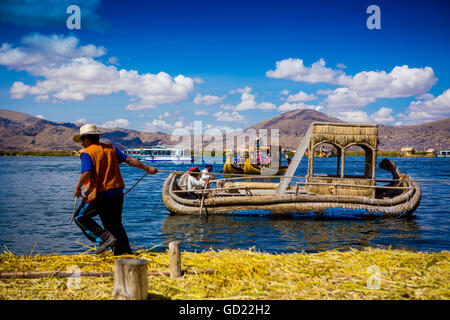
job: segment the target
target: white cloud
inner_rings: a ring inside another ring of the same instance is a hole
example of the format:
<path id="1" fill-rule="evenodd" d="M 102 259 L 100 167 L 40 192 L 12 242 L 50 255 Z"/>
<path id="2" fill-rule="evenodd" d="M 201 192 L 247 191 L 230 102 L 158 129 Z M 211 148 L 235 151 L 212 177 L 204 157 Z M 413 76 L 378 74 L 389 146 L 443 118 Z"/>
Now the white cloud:
<path id="1" fill-rule="evenodd" d="M 276 105 L 272 103 L 268 102 L 264 102 L 258 103 L 255 99 L 255 95 L 251 93 L 252 89 L 247 86 L 246 87 L 233 90 L 229 92 L 233 94 L 236 93 L 241 93 L 241 101 L 236 106 L 228 104 L 219 106 L 222 109 L 227 109 L 231 110 L 238 111 L 252 110 L 257 109 L 265 111 L 272 110 L 276 109 Z"/>
<path id="2" fill-rule="evenodd" d="M 246 121 L 244 117 L 240 114 L 238 112 L 234 111 L 230 113 L 228 112 L 220 111 L 212 115 L 216 118 L 217 121 L 240 122 L 244 122 Z"/>
<path id="3" fill-rule="evenodd" d="M 209 113 L 203 110 L 196 109 L 194 113 L 196 114 L 194 115 L 209 115 Z"/>
<path id="4" fill-rule="evenodd" d="M 322 110 L 324 108 L 321 106 L 309 105 L 302 102 L 294 103 L 285 102 L 284 104 L 283 104 L 278 107 L 278 111 L 283 111 L 283 112 L 300 109 L 312 109 L 318 111 Z"/>
<path id="5" fill-rule="evenodd" d="M 435 84 L 437 80 L 431 67 L 417 68 L 410 68 L 406 65 L 400 66 L 396 66 L 388 73 L 385 71 L 362 71 L 353 76 L 347 74 L 340 69 L 336 70 L 326 67 L 325 62 L 322 58 L 310 67 L 305 67 L 301 59 L 288 58 L 288 59 L 277 61 L 275 70 L 270 70 L 266 72 L 267 77 L 272 78 L 289 79 L 295 81 L 314 83 L 322 82 L 344 86 L 358 93 L 358 95 L 370 98 L 388 98 L 405 97 L 419 95 L 425 93 Z"/>
<path id="6" fill-rule="evenodd" d="M 324 59 L 320 59 L 309 67 L 305 66 L 302 59 L 289 58 L 276 62 L 276 69 L 267 71 L 266 76 L 271 78 L 288 79 L 300 82 L 316 83 L 322 82 L 341 86 L 333 90 L 329 89 L 318 89 L 316 94 L 326 96 L 321 103 L 332 113 L 341 112 L 340 116 L 347 119 L 354 117 L 362 122 L 373 122 L 390 123 L 394 121 L 393 117 L 386 108 L 381 108 L 377 113 L 370 116 L 366 113 L 351 110 L 355 108 L 362 108 L 380 98 L 393 98 L 419 96 L 419 101 L 412 103 L 409 108 L 407 115 L 403 115 L 405 120 L 412 121 L 423 119 L 434 120 L 448 115 L 441 106 L 445 106 L 445 98 L 438 99 L 427 93 L 437 80 L 432 67 L 411 68 L 406 65 L 394 67 L 390 72 L 382 71 L 363 71 L 353 75 L 347 75 L 343 70 L 346 66 L 342 64 L 337 64 L 335 69 L 326 67 Z M 296 102 L 307 101 L 309 96 L 312 100 L 313 95 L 290 95 L 287 102 Z M 300 104 L 285 103 L 278 108 L 283 111 L 306 107 Z"/>
<path id="7" fill-rule="evenodd" d="M 435 96 L 434 95 L 429 93 L 424 93 L 426 94 L 423 94 L 417 97 L 418 100 L 430 100 L 435 98 Z"/>
<path id="8" fill-rule="evenodd" d="M 392 115 L 393 110 L 391 108 L 381 107 L 378 111 L 371 115 L 371 119 L 376 123 L 381 123 L 386 124 L 394 122 L 394 118 Z"/>
<path id="9" fill-rule="evenodd" d="M 238 89 L 242 93 L 241 98 L 241 102 L 233 108 L 235 109 L 233 110 L 240 111 L 255 109 L 266 110 L 271 110 L 276 109 L 276 105 L 272 103 L 268 102 L 257 103 L 255 99 L 255 95 L 251 94 L 251 88 L 247 87 L 243 89 Z"/>
<path id="10" fill-rule="evenodd" d="M 109 128 L 126 127 L 130 125 L 130 124 L 129 120 L 125 119 L 117 119 L 109 121 L 108 121 L 100 125 L 100 127 Z M 80 122 L 79 120 L 78 122 Z"/>
<path id="11" fill-rule="evenodd" d="M 281 91 L 280 94 L 285 95 L 289 95 L 289 91 L 286 89 L 285 89 Z"/>
<path id="12" fill-rule="evenodd" d="M 371 122 L 370 118 L 367 114 L 367 113 L 363 111 L 358 110 L 356 111 L 343 111 L 335 113 L 332 115 L 346 122 L 355 123 L 369 123 Z"/>
<path id="13" fill-rule="evenodd" d="M 119 65 L 119 61 L 118 63 L 119 59 L 118 58 L 113 56 L 114 57 L 111 57 L 108 59 L 108 63 L 116 65 Z"/>
<path id="14" fill-rule="evenodd" d="M 243 92 L 241 98 L 241 102 L 237 105 L 235 109 L 238 110 L 243 110 L 258 109 L 258 105 L 255 100 L 255 96 L 249 93 L 245 92 Z"/>
<path id="15" fill-rule="evenodd" d="M 45 117 L 43 115 L 39 114 L 40 115 L 36 115 L 36 117 L 41 119 L 45 119 Z"/>
<path id="16" fill-rule="evenodd" d="M 157 117 L 160 119 L 164 118 L 168 118 L 170 115 L 170 113 L 169 112 L 165 112 L 161 114 Z M 151 115 L 148 116 L 151 117 Z"/>
<path id="17" fill-rule="evenodd" d="M 193 121 L 189 124 L 185 124 L 184 119 L 185 121 L 184 117 L 178 117 L 180 118 L 172 123 L 168 123 L 170 122 L 160 119 L 154 119 L 150 122 L 145 123 L 141 126 L 144 131 L 151 132 L 171 132 L 175 130 L 180 129 L 192 130 L 193 128 Z"/>
<path id="18" fill-rule="evenodd" d="M 317 95 L 327 95 L 327 96 L 333 93 L 335 91 L 331 89 L 318 89 L 316 92 Z"/>
<path id="19" fill-rule="evenodd" d="M 333 113 L 332 115 L 346 122 L 355 123 L 367 123 L 390 124 L 394 122 L 394 118 L 392 115 L 392 109 L 383 107 L 377 111 L 370 116 L 365 112 L 360 110 L 352 111 L 342 111 Z"/>
<path id="20" fill-rule="evenodd" d="M 204 80 L 202 78 L 198 77 L 194 77 L 193 79 L 194 83 L 203 84 L 204 82 Z"/>
<path id="21" fill-rule="evenodd" d="M 243 88 L 233 89 L 235 90 L 230 90 L 231 95 L 232 94 L 237 93 L 249 93 L 253 90 L 248 86 L 247 86 Z"/>
<path id="22" fill-rule="evenodd" d="M 5 42 L 0 48 L 0 65 L 4 65 L 11 69 L 25 71 L 35 76 L 43 77 L 44 81 L 39 79 L 33 87 L 22 82 L 15 82 L 10 90 L 12 98 L 18 99 L 30 95 L 48 96 L 50 98 L 58 100 L 71 100 L 84 101 L 88 95 L 108 95 L 116 92 L 123 91 L 135 101 L 129 104 L 125 109 L 132 110 L 155 108 L 157 104 L 172 103 L 185 99 L 194 87 L 194 82 L 191 78 L 180 75 L 173 78 L 163 71 L 157 74 L 140 74 L 134 70 L 117 69 L 115 65 L 106 65 L 94 59 L 107 53 L 103 47 L 98 47 L 94 45 L 79 46 L 77 37 L 65 36 L 33 34 L 24 38 L 21 47 L 14 48 Z"/>
<path id="23" fill-rule="evenodd" d="M 318 98 L 313 94 L 308 94 L 302 91 L 299 91 L 297 94 L 289 95 L 286 100 L 290 102 L 299 102 L 306 101 L 315 100 Z"/>
<path id="24" fill-rule="evenodd" d="M 224 95 L 221 97 L 210 95 L 205 95 L 197 94 L 193 100 L 194 104 L 201 105 L 201 104 L 206 105 L 210 105 L 218 103 L 224 100 L 226 96 Z"/>
<path id="25" fill-rule="evenodd" d="M 170 124 L 163 120 L 159 119 L 155 119 L 151 122 L 148 122 L 144 124 L 144 130 L 147 131 L 151 132 L 160 131 L 165 131 L 170 130 L 174 128 L 174 126 Z"/>
<path id="26" fill-rule="evenodd" d="M 77 123 L 84 124 L 88 123 L 87 119 L 85 118 L 81 118 L 77 120 L 73 123 Z"/>
<path id="27" fill-rule="evenodd" d="M 375 98 L 371 97 L 364 97 L 359 95 L 358 92 L 345 87 L 341 87 L 336 89 L 330 94 L 324 100 L 328 107 L 333 108 L 347 108 L 364 107 L 369 103 L 375 101 Z"/>
<path id="28" fill-rule="evenodd" d="M 377 98 L 392 98 L 413 96 L 425 93 L 435 84 L 437 80 L 431 67 L 419 68 L 410 68 L 406 65 L 394 67 L 391 72 L 379 71 L 363 71 L 358 73 L 354 76 L 341 75 L 338 80 L 339 85 L 346 86 L 353 90 L 358 92 L 362 96 Z"/>
<path id="29" fill-rule="evenodd" d="M 289 58 L 284 60 L 276 62 L 276 69 L 267 71 L 266 76 L 270 78 L 287 79 L 300 82 L 318 83 L 320 82 L 333 83 L 337 83 L 337 77 L 344 73 L 340 70 L 334 70 L 325 66 L 325 62 L 322 58 L 318 61 L 314 63 L 309 67 L 304 66 L 303 60 L 296 58 Z"/>
<path id="30" fill-rule="evenodd" d="M 422 123 L 426 121 L 432 121 L 448 117 L 450 117 L 450 89 L 446 89 L 441 95 L 435 97 L 431 95 L 423 95 L 421 99 L 411 102 L 405 114 L 401 115 L 402 120 L 397 124 L 413 124 Z"/>

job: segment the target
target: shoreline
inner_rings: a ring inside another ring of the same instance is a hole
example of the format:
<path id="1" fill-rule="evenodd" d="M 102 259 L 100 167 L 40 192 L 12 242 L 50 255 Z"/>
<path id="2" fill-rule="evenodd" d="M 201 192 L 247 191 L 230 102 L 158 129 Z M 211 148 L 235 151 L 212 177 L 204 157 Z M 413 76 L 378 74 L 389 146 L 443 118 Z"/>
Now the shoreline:
<path id="1" fill-rule="evenodd" d="M 413 252 L 405 250 L 381 249 L 367 248 L 363 250 L 351 249 L 347 251 L 332 250 L 315 253 L 272 254 L 250 250 L 214 250 L 199 252 L 182 252 L 181 268 L 189 273 L 176 280 L 166 276 L 148 276 L 149 299 L 189 300 L 194 299 L 254 300 L 343 299 L 386 299 L 390 300 L 417 299 L 433 300 L 438 299 L 450 299 L 450 252 Z M 168 252 L 155 252 L 140 249 L 134 255 L 115 257 L 110 253 L 99 255 L 86 254 L 72 255 L 16 255 L 8 251 L 0 253 L 0 271 L 53 271 L 110 272 L 114 271 L 114 261 L 119 258 L 132 257 L 148 260 L 148 271 L 164 272 L 169 270 L 169 259 Z M 112 300 L 113 277 L 81 277 L 77 288 L 69 285 L 68 279 L 52 277 L 38 279 L 0 279 L 0 299 L 11 299 L 28 300 L 32 299 L 49 300 L 71 299 L 80 300 Z M 213 274 L 200 274 L 199 270 L 214 269 Z"/>
<path id="2" fill-rule="evenodd" d="M 80 157 L 80 150 L 71 150 L 63 151 L 59 150 L 51 151 L 40 151 L 6 150 L 0 150 L 0 157 L 26 156 L 44 156 L 67 157 Z M 408 155 L 402 155 L 402 151 L 378 151 L 377 154 L 378 157 L 400 157 L 407 158 L 426 157 L 433 158 L 437 156 L 430 155 L 425 152 L 417 152 L 416 154 Z M 364 152 L 356 151 L 347 151 L 346 156 L 365 156 Z M 209 157 L 210 155 L 203 154 L 202 157 Z"/>

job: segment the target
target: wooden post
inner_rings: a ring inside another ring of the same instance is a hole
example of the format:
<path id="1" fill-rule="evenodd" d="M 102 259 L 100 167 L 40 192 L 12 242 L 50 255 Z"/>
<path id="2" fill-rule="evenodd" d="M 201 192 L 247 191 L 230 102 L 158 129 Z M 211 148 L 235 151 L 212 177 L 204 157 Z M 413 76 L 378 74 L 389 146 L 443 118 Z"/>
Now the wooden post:
<path id="1" fill-rule="evenodd" d="M 177 278 L 181 276 L 181 267 L 180 246 L 180 241 L 174 241 L 169 243 L 169 248 L 170 268 L 170 276 L 173 278 Z"/>
<path id="2" fill-rule="evenodd" d="M 123 259 L 115 260 L 114 283 L 114 298 L 120 300 L 127 300 L 131 299 L 138 300 L 143 300 L 147 299 L 148 291 L 147 264 L 147 260 L 127 258 Z"/>
<path id="3" fill-rule="evenodd" d="M 342 149 L 340 147 L 336 147 L 337 149 L 337 167 L 336 176 L 339 177 L 340 177 L 340 167 L 341 157 Z"/>

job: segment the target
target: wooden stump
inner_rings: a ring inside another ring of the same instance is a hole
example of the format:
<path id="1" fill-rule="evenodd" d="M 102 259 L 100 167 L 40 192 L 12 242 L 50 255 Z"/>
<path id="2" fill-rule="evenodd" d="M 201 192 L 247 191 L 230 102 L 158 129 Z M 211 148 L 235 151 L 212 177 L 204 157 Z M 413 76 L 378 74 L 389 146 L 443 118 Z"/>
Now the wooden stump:
<path id="1" fill-rule="evenodd" d="M 147 260 L 127 258 L 129 259 L 120 259 L 115 261 L 114 282 L 114 298 L 120 300 L 129 300 L 127 299 L 143 300 L 147 299 L 148 291 L 147 264 Z"/>
<path id="2" fill-rule="evenodd" d="M 180 241 L 174 241 L 169 243 L 169 248 L 170 268 L 170 276 L 173 278 L 177 278 L 181 276 L 181 267 L 180 246 Z"/>

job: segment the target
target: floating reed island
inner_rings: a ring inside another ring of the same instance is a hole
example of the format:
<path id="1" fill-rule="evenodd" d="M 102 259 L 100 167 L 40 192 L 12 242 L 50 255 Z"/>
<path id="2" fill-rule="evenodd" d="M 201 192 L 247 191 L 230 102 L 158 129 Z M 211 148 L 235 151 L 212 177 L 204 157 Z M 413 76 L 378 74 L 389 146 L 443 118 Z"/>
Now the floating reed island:
<path id="1" fill-rule="evenodd" d="M 448 251 L 431 253 L 413 252 L 398 250 L 368 248 L 367 250 L 329 251 L 313 253 L 271 254 L 250 250 L 212 250 L 199 253 L 182 252 L 181 267 L 185 274 L 178 278 L 156 275 L 158 273 L 166 274 L 170 266 L 169 254 L 165 252 L 138 251 L 132 257 L 148 260 L 148 271 L 156 272 L 148 276 L 148 299 L 296 299 L 450 299 L 450 255 Z M 0 255 L 0 268 L 1 272 L 26 271 L 49 271 L 45 277 L 30 279 L 0 279 L 0 299 L 36 299 L 53 300 L 58 299 L 93 300 L 114 299 L 113 293 L 114 279 L 112 275 L 117 258 L 110 254 L 94 255 L 84 254 L 63 256 L 57 255 L 16 255 L 9 252 L 5 252 Z M 77 267 L 82 275 L 77 286 L 71 285 L 72 278 L 59 278 L 55 272 L 75 271 Z M 106 274 L 106 276 L 82 276 L 90 272 Z M 215 270 L 209 274 L 200 270 Z"/>

